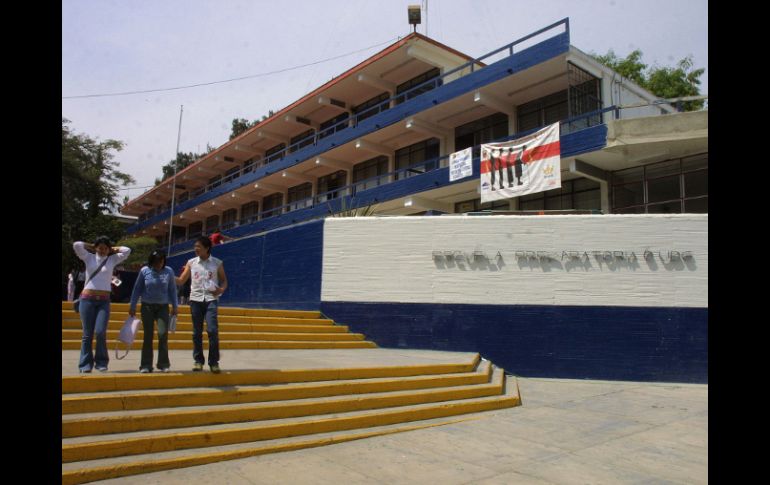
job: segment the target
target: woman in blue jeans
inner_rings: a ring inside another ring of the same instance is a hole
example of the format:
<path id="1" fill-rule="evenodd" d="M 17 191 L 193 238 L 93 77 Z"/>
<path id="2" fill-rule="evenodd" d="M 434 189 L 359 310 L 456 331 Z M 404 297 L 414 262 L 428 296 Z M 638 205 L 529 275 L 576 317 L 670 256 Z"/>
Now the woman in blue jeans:
<path id="1" fill-rule="evenodd" d="M 205 319 L 209 345 L 208 359 L 211 373 L 220 373 L 219 360 L 218 321 L 218 299 L 224 292 L 228 285 L 222 261 L 210 254 L 212 244 L 208 237 L 202 236 L 194 242 L 194 249 L 196 256 L 188 261 L 182 273 L 176 280 L 176 285 L 183 285 L 188 279 L 192 278 L 191 289 L 189 301 L 193 326 L 193 354 L 194 362 L 193 371 L 201 371 L 205 363 L 202 344 L 202 327 Z"/>
<path id="2" fill-rule="evenodd" d="M 90 373 L 94 366 L 103 373 L 108 370 L 109 358 L 106 341 L 106 334 L 110 311 L 111 280 L 114 268 L 127 259 L 131 251 L 129 247 L 114 247 L 107 236 L 99 236 L 92 245 L 78 240 L 72 245 L 76 254 L 85 264 L 86 281 L 83 290 L 80 294 L 79 309 L 83 331 L 79 369 L 81 373 Z M 96 352 L 95 357 L 92 349 L 93 337 L 96 336 Z"/>
<path id="3" fill-rule="evenodd" d="M 175 276 L 172 268 L 166 266 L 166 256 L 163 251 L 155 250 L 149 256 L 147 265 L 141 268 L 135 283 L 130 301 L 129 314 L 135 317 L 137 301 L 140 297 L 142 302 L 141 313 L 144 336 L 140 364 L 140 373 L 152 373 L 154 324 L 157 319 L 158 331 L 159 349 L 157 367 L 161 372 L 168 372 L 170 367 L 168 352 L 168 341 L 169 303 L 172 304 L 171 316 L 177 315 L 178 306 Z"/>

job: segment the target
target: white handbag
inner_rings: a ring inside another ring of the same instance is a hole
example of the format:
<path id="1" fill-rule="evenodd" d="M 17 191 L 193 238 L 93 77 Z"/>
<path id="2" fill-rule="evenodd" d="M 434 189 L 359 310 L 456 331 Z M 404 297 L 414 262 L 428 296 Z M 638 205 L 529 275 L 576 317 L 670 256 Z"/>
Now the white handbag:
<path id="1" fill-rule="evenodd" d="M 116 344 L 115 353 L 116 358 L 120 360 L 124 358 L 128 354 L 133 343 L 140 323 L 140 319 L 129 315 L 124 322 L 119 334 Z M 118 351 L 120 343 L 121 342 L 125 343 L 127 347 L 124 355 L 119 357 Z"/>

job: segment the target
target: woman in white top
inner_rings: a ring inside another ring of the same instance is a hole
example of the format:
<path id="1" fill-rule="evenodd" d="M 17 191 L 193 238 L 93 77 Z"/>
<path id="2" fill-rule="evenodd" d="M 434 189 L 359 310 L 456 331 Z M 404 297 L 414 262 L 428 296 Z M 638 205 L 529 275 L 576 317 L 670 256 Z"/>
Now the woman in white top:
<path id="1" fill-rule="evenodd" d="M 211 241 L 206 236 L 200 236 L 193 245 L 196 256 L 188 261 L 182 273 L 176 280 L 176 285 L 183 285 L 188 279 L 192 278 L 191 289 L 189 301 L 193 326 L 193 354 L 194 362 L 193 371 L 201 371 L 205 363 L 202 342 L 202 335 L 203 323 L 205 319 L 209 345 L 208 359 L 211 372 L 220 374 L 219 359 L 220 359 L 218 333 L 218 299 L 225 291 L 228 285 L 222 261 L 211 255 Z"/>
<path id="2" fill-rule="evenodd" d="M 114 267 L 126 260 L 130 254 L 131 249 L 127 247 L 113 247 L 108 237 L 100 235 L 92 245 L 80 241 L 73 243 L 73 248 L 76 254 L 85 264 L 86 281 L 80 296 L 79 312 L 80 312 L 83 331 L 79 368 L 81 373 L 90 373 L 95 364 L 97 370 L 103 372 L 107 371 L 109 360 L 106 341 L 106 332 L 109 319 L 110 309 L 111 280 Z M 96 350 L 95 357 L 92 351 L 92 342 L 96 334 Z"/>

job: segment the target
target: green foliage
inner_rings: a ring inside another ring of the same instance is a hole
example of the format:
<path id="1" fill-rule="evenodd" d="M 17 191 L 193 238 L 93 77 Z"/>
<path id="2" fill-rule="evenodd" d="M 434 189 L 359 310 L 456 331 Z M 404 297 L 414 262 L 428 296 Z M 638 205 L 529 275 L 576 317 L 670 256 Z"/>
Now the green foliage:
<path id="1" fill-rule="evenodd" d="M 128 259 L 124 262 L 123 266 L 132 270 L 137 270 L 146 263 L 151 252 L 158 247 L 158 242 L 155 238 L 147 236 L 141 236 L 143 237 L 127 238 L 121 240 L 116 243 L 117 246 L 128 246 L 132 251 Z"/>
<path id="2" fill-rule="evenodd" d="M 229 139 L 231 140 L 238 136 L 252 127 L 256 125 L 257 121 L 250 122 L 246 119 L 240 118 L 236 118 L 232 120 L 232 128 L 231 133 Z"/>
<path id="3" fill-rule="evenodd" d="M 62 117 L 62 234 L 61 238 L 62 252 L 62 278 L 66 280 L 66 273 L 81 263 L 74 253 L 72 246 L 73 241 L 93 242 L 99 235 L 105 235 L 115 240 L 123 235 L 123 226 L 109 214 L 119 207 L 118 188 L 136 182 L 131 176 L 117 170 L 118 163 L 113 160 L 114 152 L 120 151 L 124 146 L 123 142 L 113 140 L 97 141 L 86 135 L 73 133 L 67 125 L 70 121 Z"/>
<path id="4" fill-rule="evenodd" d="M 700 76 L 706 71 L 702 68 L 693 70 L 693 61 L 692 56 L 688 56 L 678 62 L 675 67 L 648 67 L 642 60 L 642 51 L 634 50 L 625 58 L 620 58 L 610 49 L 606 55 L 591 54 L 597 61 L 610 68 L 661 98 L 673 98 L 699 95 Z M 702 109 L 704 105 L 704 100 L 683 102 L 683 110 L 692 111 Z"/>

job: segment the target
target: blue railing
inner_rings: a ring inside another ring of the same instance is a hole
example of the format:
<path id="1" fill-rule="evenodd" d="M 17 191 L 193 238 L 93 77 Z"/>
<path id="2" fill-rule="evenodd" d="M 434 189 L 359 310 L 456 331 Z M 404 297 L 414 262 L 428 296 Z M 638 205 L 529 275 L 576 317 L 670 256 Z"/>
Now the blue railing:
<path id="1" fill-rule="evenodd" d="M 473 73 L 479 63 L 485 59 L 507 50 L 509 56 L 513 56 L 515 47 L 537 36 L 559 27 L 563 27 L 568 39 L 569 35 L 569 19 L 565 18 L 475 59 L 469 61 L 439 76 L 427 80 L 403 92 L 396 94 L 364 111 L 314 133 L 277 152 L 272 154 L 263 161 L 253 163 L 226 178 L 228 183 L 245 174 L 282 158 L 304 143 L 303 146 L 316 145 L 322 137 L 326 142 L 334 140 L 344 128 L 358 126 L 358 119 L 364 114 L 373 110 L 386 111 L 391 102 L 405 98 L 407 102 L 442 85 L 447 77 L 460 73 L 458 78 L 463 76 L 461 70 L 468 69 Z M 190 194 L 190 199 L 194 199 L 226 183 L 226 180 L 220 180 L 197 189 Z M 266 171 L 260 178 L 270 175 L 270 171 Z M 320 137 L 321 133 L 332 133 L 328 136 Z M 413 98 L 409 98 L 409 94 L 414 94 Z M 561 35 L 561 32 L 553 35 Z M 308 142 L 312 139 L 312 143 Z"/>

